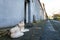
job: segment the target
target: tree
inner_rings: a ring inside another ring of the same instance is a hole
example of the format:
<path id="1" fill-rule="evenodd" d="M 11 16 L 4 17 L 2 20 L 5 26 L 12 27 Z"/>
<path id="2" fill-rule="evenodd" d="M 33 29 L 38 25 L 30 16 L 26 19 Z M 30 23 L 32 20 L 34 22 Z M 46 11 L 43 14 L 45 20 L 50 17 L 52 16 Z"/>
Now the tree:
<path id="1" fill-rule="evenodd" d="M 60 20 L 60 14 L 54 14 L 53 17 L 54 20 Z"/>

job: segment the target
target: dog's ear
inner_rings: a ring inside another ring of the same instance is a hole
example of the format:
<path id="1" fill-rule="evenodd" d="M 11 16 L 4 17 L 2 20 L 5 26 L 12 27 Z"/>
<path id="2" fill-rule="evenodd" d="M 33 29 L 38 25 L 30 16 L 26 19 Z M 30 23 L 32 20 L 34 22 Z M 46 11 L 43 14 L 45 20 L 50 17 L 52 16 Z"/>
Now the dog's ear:
<path id="1" fill-rule="evenodd" d="M 19 24 L 16 25 L 19 27 Z"/>

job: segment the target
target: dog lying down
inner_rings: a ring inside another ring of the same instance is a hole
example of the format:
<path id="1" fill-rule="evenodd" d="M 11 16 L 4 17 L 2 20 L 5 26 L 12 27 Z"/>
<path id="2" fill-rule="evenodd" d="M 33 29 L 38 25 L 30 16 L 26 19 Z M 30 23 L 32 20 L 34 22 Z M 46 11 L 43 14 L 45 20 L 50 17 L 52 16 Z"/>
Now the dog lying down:
<path id="1" fill-rule="evenodd" d="M 25 29 L 24 26 L 25 25 L 24 22 L 22 22 L 20 23 L 13 28 L 11 29 L 10 30 L 11 36 L 10 34 L 11 38 L 16 38 L 20 37 L 24 35 L 24 31 L 25 32 L 29 31 L 29 29 Z"/>

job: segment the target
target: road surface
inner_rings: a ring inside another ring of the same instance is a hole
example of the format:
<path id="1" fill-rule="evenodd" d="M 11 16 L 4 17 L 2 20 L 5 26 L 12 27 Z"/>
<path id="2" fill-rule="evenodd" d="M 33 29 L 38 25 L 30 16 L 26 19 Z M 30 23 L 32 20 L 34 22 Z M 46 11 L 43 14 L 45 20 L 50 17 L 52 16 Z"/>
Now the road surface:
<path id="1" fill-rule="evenodd" d="M 60 40 L 60 37 L 58 31 L 56 31 L 50 21 L 48 21 L 50 20 L 46 21 L 46 24 L 44 28 L 44 31 L 43 31 L 41 40 Z"/>

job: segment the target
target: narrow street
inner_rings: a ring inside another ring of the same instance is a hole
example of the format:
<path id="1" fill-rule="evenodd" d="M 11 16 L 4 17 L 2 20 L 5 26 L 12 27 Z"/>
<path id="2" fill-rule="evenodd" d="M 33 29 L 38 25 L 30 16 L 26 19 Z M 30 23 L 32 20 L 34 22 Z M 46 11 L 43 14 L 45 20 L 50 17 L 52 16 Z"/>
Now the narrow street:
<path id="1" fill-rule="evenodd" d="M 0 0 L 0 40 L 60 40 L 60 4 L 59 6 L 60 2 L 59 0 Z"/>
<path id="2" fill-rule="evenodd" d="M 0 38 L 0 40 L 60 40 L 60 31 L 59 30 L 60 30 L 60 28 L 59 27 L 60 26 L 58 21 L 54 21 L 54 20 L 47 20 L 47 21 L 43 21 L 42 23 L 39 23 L 38 25 L 36 24 L 34 27 L 29 28 L 30 30 L 29 32 L 26 32 L 24 33 L 24 36 L 21 37 L 16 39 L 12 39 L 12 38 L 10 38 L 9 36 L 5 36 Z M 56 24 L 56 25 L 55 25 Z M 58 25 L 57 24 L 58 24 Z M 39 25 L 39 26 L 38 26 Z M 59 25 L 59 26 L 58 26 Z"/>

